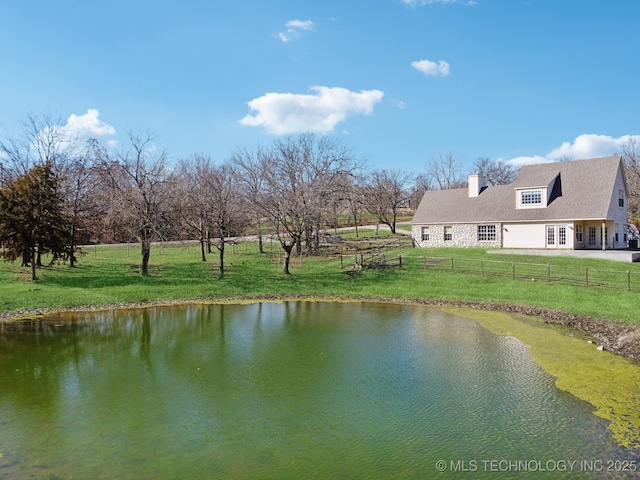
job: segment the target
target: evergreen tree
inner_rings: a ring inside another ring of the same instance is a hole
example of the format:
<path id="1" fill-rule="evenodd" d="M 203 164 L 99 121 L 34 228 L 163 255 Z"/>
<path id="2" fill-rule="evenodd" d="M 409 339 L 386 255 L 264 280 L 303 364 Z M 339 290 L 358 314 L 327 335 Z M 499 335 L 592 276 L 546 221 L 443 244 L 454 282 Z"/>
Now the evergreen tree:
<path id="1" fill-rule="evenodd" d="M 68 222 L 64 214 L 64 200 L 59 190 L 58 181 L 53 172 L 51 162 L 44 164 L 35 166 L 25 173 L 6 183 L 0 191 L 0 241 L 4 246 L 2 254 L 6 261 L 14 261 L 21 257 L 23 266 L 31 265 L 31 280 L 37 280 L 36 267 L 40 265 L 41 255 L 49 253 L 55 258 L 66 259 L 68 255 L 68 248 L 69 233 L 67 229 Z"/>

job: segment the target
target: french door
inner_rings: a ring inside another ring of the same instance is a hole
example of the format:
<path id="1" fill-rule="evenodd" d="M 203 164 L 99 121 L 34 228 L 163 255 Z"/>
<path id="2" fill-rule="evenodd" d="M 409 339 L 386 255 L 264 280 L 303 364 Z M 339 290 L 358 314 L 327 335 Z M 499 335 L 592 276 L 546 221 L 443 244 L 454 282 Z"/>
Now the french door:
<path id="1" fill-rule="evenodd" d="M 551 225 L 546 225 L 546 244 L 547 248 L 561 248 L 567 245 L 567 226 Z"/>

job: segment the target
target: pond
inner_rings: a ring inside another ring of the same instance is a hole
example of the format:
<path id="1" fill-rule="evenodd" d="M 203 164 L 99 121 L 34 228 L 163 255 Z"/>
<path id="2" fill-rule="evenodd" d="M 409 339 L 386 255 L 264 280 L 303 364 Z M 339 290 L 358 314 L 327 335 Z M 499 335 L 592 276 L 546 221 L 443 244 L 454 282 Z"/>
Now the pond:
<path id="1" fill-rule="evenodd" d="M 554 379 L 533 361 L 526 346 L 514 338 L 493 334 L 473 320 L 425 306 L 372 303 L 281 302 L 240 305 L 193 305 L 68 314 L 45 318 L 34 328 L 6 327 L 0 337 L 0 478 L 184 479 L 197 478 L 253 479 L 258 478 L 497 478 L 530 477 L 533 470 L 536 478 L 631 478 L 640 465 L 638 452 L 617 445 L 604 420 L 593 414 L 594 406 L 556 388 Z"/>

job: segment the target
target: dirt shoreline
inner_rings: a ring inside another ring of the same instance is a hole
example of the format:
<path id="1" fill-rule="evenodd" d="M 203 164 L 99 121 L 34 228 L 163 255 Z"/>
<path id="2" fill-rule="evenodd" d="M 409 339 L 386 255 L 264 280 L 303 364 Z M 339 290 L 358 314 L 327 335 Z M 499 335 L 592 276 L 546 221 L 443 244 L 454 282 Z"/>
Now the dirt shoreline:
<path id="1" fill-rule="evenodd" d="M 209 304 L 232 303 L 250 303 L 262 301 L 293 301 L 297 300 L 308 301 L 366 301 L 417 304 L 440 307 L 461 307 L 513 313 L 542 318 L 546 323 L 566 326 L 587 334 L 595 339 L 603 349 L 636 361 L 640 361 L 640 328 L 622 323 L 543 308 L 523 305 L 485 302 L 456 301 L 425 299 L 379 297 L 315 296 L 261 296 L 259 297 L 234 297 L 230 298 L 179 300 L 142 303 L 129 303 L 89 306 L 73 308 L 49 308 L 26 311 L 13 311 L 0 313 L 0 331 L 11 324 L 41 320 L 43 317 L 64 312 L 100 311 L 118 308 L 129 308 L 163 306 L 205 303 Z"/>

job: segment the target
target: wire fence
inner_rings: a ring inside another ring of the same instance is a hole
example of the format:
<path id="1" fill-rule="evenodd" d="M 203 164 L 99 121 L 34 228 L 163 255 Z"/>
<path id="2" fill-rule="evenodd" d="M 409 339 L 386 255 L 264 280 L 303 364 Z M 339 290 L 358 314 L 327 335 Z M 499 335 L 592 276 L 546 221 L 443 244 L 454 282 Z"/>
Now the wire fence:
<path id="1" fill-rule="evenodd" d="M 450 257 L 432 257 L 424 256 L 419 258 L 424 269 L 435 271 L 465 273 L 493 277 L 510 278 L 514 280 L 520 280 L 596 288 L 607 288 L 640 292 L 640 272 L 628 270 L 610 270 L 579 266 L 560 266 L 549 264 L 521 263 L 481 259 L 465 259 Z"/>

